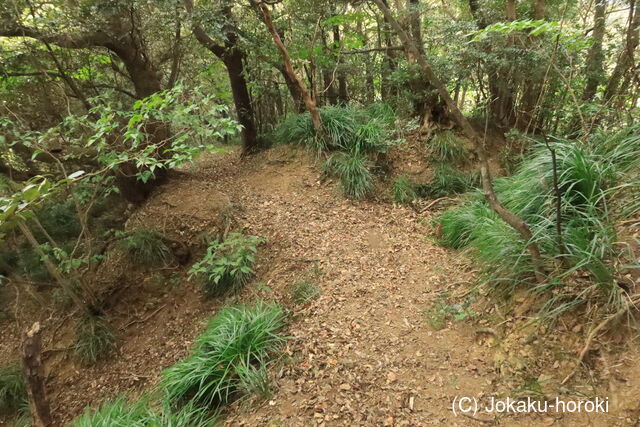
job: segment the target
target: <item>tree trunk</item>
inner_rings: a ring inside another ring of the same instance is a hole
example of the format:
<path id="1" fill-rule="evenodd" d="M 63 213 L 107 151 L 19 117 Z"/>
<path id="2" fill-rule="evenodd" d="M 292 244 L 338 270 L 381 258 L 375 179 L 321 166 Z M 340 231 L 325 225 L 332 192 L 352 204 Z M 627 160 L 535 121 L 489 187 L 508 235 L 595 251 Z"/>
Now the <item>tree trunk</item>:
<path id="1" fill-rule="evenodd" d="M 279 67 L 278 69 L 282 75 L 285 81 L 285 83 L 294 102 L 294 109 L 298 114 L 304 112 L 306 108 L 304 100 L 302 94 L 298 85 L 290 76 L 284 66 Z"/>
<path id="2" fill-rule="evenodd" d="M 312 122 L 317 136 L 324 139 L 326 136 L 320 115 L 315 101 L 310 95 L 305 85 L 297 76 L 293 68 L 290 56 L 287 50 L 274 26 L 268 7 L 263 3 L 257 4 L 263 16 L 263 21 L 271 35 L 276 46 L 280 52 L 284 63 L 284 70 L 290 79 L 297 87 L 305 104 L 307 111 L 310 113 Z"/>
<path id="3" fill-rule="evenodd" d="M 342 62 L 338 56 L 337 63 L 338 94 L 338 102 L 344 105 L 348 104 L 349 100 L 347 88 L 347 82 L 345 72 L 341 68 Z M 340 49 L 341 41 L 340 29 L 337 25 L 333 27 L 333 33 L 334 49 Z"/>
<path id="4" fill-rule="evenodd" d="M 614 97 L 620 95 L 620 84 L 624 75 L 634 66 L 634 52 L 639 43 L 640 19 L 639 8 L 635 0 L 630 1 L 629 21 L 626 38 L 625 46 L 620 54 L 614 70 L 609 80 L 604 96 L 604 103 L 609 104 Z"/>
<path id="5" fill-rule="evenodd" d="M 587 57 L 585 71 L 586 79 L 586 83 L 582 98 L 586 102 L 591 102 L 595 96 L 598 88 L 604 79 L 604 69 L 603 64 L 604 60 L 603 43 L 606 27 L 606 0 L 596 0 L 594 19 L 594 24 L 592 36 L 592 44 Z"/>
<path id="6" fill-rule="evenodd" d="M 48 427 L 53 425 L 50 408 L 46 393 L 44 367 L 41 360 L 42 344 L 40 323 L 36 322 L 24 335 L 22 350 L 22 372 L 25 380 L 34 426 L 39 427 Z"/>
<path id="7" fill-rule="evenodd" d="M 491 208 L 509 225 L 517 231 L 525 241 L 532 259 L 537 281 L 542 282 L 546 279 L 538 246 L 533 240 L 533 236 L 529 227 L 521 218 L 504 207 L 498 199 L 494 191 L 488 162 L 481 138 L 470 123 L 455 104 L 441 80 L 436 76 L 431 65 L 418 50 L 404 30 L 393 17 L 390 11 L 381 0 L 373 0 L 396 31 L 406 49 L 412 53 L 417 59 L 425 76 L 437 90 L 440 96 L 446 104 L 456 123 L 473 143 L 480 162 L 480 168 L 484 193 L 486 199 Z"/>
<path id="8" fill-rule="evenodd" d="M 239 123 L 243 126 L 242 132 L 243 148 L 243 153 L 251 153 L 256 151 L 260 148 L 255 124 L 254 111 L 244 74 L 244 53 L 236 48 L 227 50 L 223 56 L 223 61 L 227 69 L 235 107 Z"/>

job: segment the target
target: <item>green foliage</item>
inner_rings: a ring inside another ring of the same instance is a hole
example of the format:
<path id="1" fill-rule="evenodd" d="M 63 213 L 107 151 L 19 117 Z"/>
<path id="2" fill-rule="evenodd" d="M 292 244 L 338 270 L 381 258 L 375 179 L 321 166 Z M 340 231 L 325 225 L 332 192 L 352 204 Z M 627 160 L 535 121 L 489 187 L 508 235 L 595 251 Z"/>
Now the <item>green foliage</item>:
<path id="1" fill-rule="evenodd" d="M 391 138 L 393 125 L 396 119 L 393 109 L 385 104 L 373 104 L 366 108 L 357 107 L 327 106 L 321 108 L 320 113 L 324 128 L 328 138 L 322 139 L 317 136 L 308 113 L 286 117 L 274 132 L 273 139 L 287 143 L 299 143 L 319 153 L 328 151 L 339 152 L 333 154 L 325 165 L 326 171 L 337 176 L 340 180 L 343 192 L 346 196 L 358 199 L 365 197 L 374 189 L 370 158 L 377 154 L 386 152 L 395 142 Z"/>
<path id="2" fill-rule="evenodd" d="M 551 286 L 562 286 L 562 279 L 576 271 L 588 271 L 598 285 L 594 293 L 614 303 L 618 300 L 618 289 L 615 278 L 617 265 L 625 264 L 620 258 L 624 254 L 616 247 L 618 240 L 614 224 L 638 211 L 636 196 L 640 189 L 637 170 L 640 165 L 640 152 L 638 127 L 613 135 L 599 135 L 586 142 L 557 141 L 550 145 L 557 155 L 558 175 L 558 187 L 562 195 L 561 208 L 563 248 L 558 247 L 556 228 L 556 197 L 553 185 L 553 172 L 551 152 L 544 144 L 534 148 L 530 156 L 519 166 L 515 175 L 494 180 L 497 196 L 505 206 L 523 218 L 529 225 L 547 266 L 552 272 L 553 285 L 535 289 L 541 293 Z M 503 222 L 486 204 L 480 191 L 468 195 L 466 203 L 443 214 L 439 220 L 442 230 L 442 243 L 453 248 L 469 247 L 486 268 L 492 282 L 508 290 L 531 277 L 533 270 L 526 246 L 517 232 Z M 587 295 L 583 289 L 581 300 Z M 562 305 L 568 309 L 573 305 Z"/>
<path id="3" fill-rule="evenodd" d="M 45 203 L 43 207 L 37 211 L 36 215 L 42 226 L 53 239 L 61 241 L 66 241 L 77 238 L 81 230 L 81 226 L 77 214 L 76 207 L 73 200 L 60 201 L 53 201 Z M 34 234 L 39 241 L 45 240 L 38 229 L 34 229 Z"/>
<path id="4" fill-rule="evenodd" d="M 171 261 L 172 253 L 163 236 L 158 232 L 147 230 L 137 230 L 122 240 L 121 245 L 133 260 L 145 266 L 153 266 L 164 265 Z"/>
<path id="5" fill-rule="evenodd" d="M 479 181 L 479 175 L 476 173 L 463 173 L 456 168 L 445 164 L 440 164 L 435 169 L 433 178 L 429 183 L 418 188 L 418 194 L 423 197 L 432 198 L 437 198 L 465 192 L 477 186 Z"/>
<path id="6" fill-rule="evenodd" d="M 80 362 L 84 365 L 91 365 L 96 363 L 97 361 L 105 359 L 116 347 L 116 340 L 111 328 L 106 319 L 102 316 L 91 314 L 85 314 L 79 321 L 76 327 L 76 336 L 75 355 Z"/>
<path id="7" fill-rule="evenodd" d="M 458 163 L 464 161 L 467 154 L 464 143 L 464 140 L 459 137 L 452 131 L 445 131 L 437 134 L 430 140 L 430 150 L 432 159 L 437 162 L 448 163 Z"/>
<path id="8" fill-rule="evenodd" d="M 213 426 L 215 418 L 210 415 L 207 408 L 186 405 L 178 410 L 172 410 L 166 405 L 160 410 L 153 409 L 147 399 L 144 398 L 135 402 L 129 402 L 122 396 L 113 401 L 105 403 L 96 409 L 86 408 L 83 415 L 73 421 L 72 426 L 77 427 L 156 427 L 162 426 L 175 427 L 198 427 Z"/>
<path id="9" fill-rule="evenodd" d="M 327 170 L 336 175 L 340 180 L 342 190 L 345 195 L 357 199 L 362 199 L 371 193 L 374 188 L 374 179 L 368 164 L 367 158 L 360 154 L 338 153 L 332 156 L 327 162 L 325 166 Z"/>
<path id="10" fill-rule="evenodd" d="M 302 144 L 317 152 L 330 151 L 344 151 L 359 154 L 370 154 L 384 152 L 394 143 L 391 139 L 391 128 L 395 121 L 395 113 L 387 104 L 373 104 L 367 108 L 353 107 L 325 106 L 320 109 L 321 119 L 327 135 L 329 137 L 327 141 L 321 140 L 317 137 L 309 113 L 287 116 L 274 132 L 273 139 L 279 142 Z"/>
<path id="11" fill-rule="evenodd" d="M 161 385 L 171 403 L 178 406 L 190 403 L 216 408 L 228 402 L 240 388 L 251 389 L 263 389 L 264 385 L 260 379 L 260 370 L 266 367 L 269 357 L 286 339 L 277 333 L 284 325 L 284 313 L 278 305 L 259 303 L 254 307 L 241 306 L 223 308 L 209 323 L 206 330 L 197 340 L 189 357 L 162 372 Z"/>
<path id="12" fill-rule="evenodd" d="M 0 366 L 0 413 L 10 413 L 15 414 L 26 410 L 28 405 L 26 386 L 25 385 L 19 365 Z"/>
<path id="13" fill-rule="evenodd" d="M 205 292 L 208 297 L 222 296 L 236 292 L 246 285 L 254 273 L 253 268 L 257 246 L 265 240 L 255 236 L 245 236 L 239 233 L 232 233 L 221 243 L 214 241 L 210 244 L 204 257 L 198 262 L 193 265 L 189 271 L 190 276 L 200 276 L 203 280 L 203 285 Z"/>
<path id="14" fill-rule="evenodd" d="M 394 202 L 401 204 L 407 204 L 412 202 L 417 199 L 418 196 L 416 191 L 415 186 L 407 176 L 401 175 L 394 180 L 393 189 L 392 188 Z"/>
<path id="15" fill-rule="evenodd" d="M 306 280 L 300 280 L 295 282 L 291 288 L 291 298 L 295 304 L 304 304 L 309 302 L 319 297 L 320 295 L 320 289 L 314 284 Z"/>
<path id="16" fill-rule="evenodd" d="M 461 303 L 449 304 L 448 299 L 449 295 L 445 292 L 441 292 L 438 296 L 433 304 L 423 312 L 425 319 L 431 328 L 435 330 L 440 330 L 446 327 L 447 322 L 452 320 L 457 322 L 476 317 L 478 314 L 470 309 L 471 304 L 476 301 L 475 297 L 471 296 L 467 298 Z"/>
<path id="17" fill-rule="evenodd" d="M 269 399 L 272 395 L 272 391 L 270 386 L 269 373 L 267 367 L 263 364 L 256 367 L 250 364 L 239 363 L 236 368 L 239 380 L 238 387 L 239 392 L 246 396 L 254 396 L 260 399 Z"/>

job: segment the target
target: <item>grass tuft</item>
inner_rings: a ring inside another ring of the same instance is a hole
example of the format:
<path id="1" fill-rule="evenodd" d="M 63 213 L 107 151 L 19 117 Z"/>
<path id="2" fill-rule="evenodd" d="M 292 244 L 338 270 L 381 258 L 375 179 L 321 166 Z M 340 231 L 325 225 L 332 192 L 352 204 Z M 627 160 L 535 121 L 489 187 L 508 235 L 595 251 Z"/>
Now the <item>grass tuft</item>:
<path id="1" fill-rule="evenodd" d="M 107 357 L 116 348 L 116 340 L 111 328 L 106 319 L 102 316 L 90 314 L 86 314 L 80 319 L 76 329 L 76 339 L 75 354 L 79 361 L 84 365 L 91 365 Z"/>
<path id="2" fill-rule="evenodd" d="M 192 404 L 215 408 L 219 407 L 229 402 L 240 392 L 242 387 L 251 389 L 255 384 L 257 372 L 266 368 L 270 356 L 286 339 L 277 333 L 284 325 L 284 314 L 281 308 L 274 304 L 259 303 L 254 307 L 239 306 L 225 308 L 210 321 L 205 332 L 197 339 L 191 354 L 188 358 L 163 371 L 161 384 L 169 401 L 174 405 Z"/>
<path id="3" fill-rule="evenodd" d="M 394 180 L 393 189 L 392 188 L 394 202 L 401 204 L 408 204 L 416 200 L 418 196 L 416 191 L 415 186 L 407 176 L 401 175 Z"/>
<path id="4" fill-rule="evenodd" d="M 437 134 L 430 140 L 430 149 L 432 161 L 433 160 L 440 163 L 459 163 L 465 160 L 467 152 L 464 145 L 464 140 L 460 138 L 452 131 L 445 131 Z"/>
<path id="5" fill-rule="evenodd" d="M 153 409 L 146 398 L 133 402 L 128 402 L 124 396 L 120 396 L 116 400 L 102 404 L 96 409 L 86 408 L 83 415 L 73 421 L 72 426 L 77 427 L 104 427 L 121 426 L 152 427 L 159 426 L 182 427 L 196 427 L 214 426 L 215 418 L 209 413 L 208 409 L 191 405 L 187 405 L 177 410 L 172 410 L 166 405 L 160 410 Z"/>
<path id="6" fill-rule="evenodd" d="M 477 186 L 479 182 L 479 175 L 476 173 L 465 173 L 458 170 L 458 169 L 447 164 L 440 164 L 435 169 L 433 178 L 428 184 L 421 186 L 418 190 L 418 194 L 423 197 L 430 198 L 437 198 L 465 192 Z"/>
<path id="7" fill-rule="evenodd" d="M 325 168 L 337 176 L 340 180 L 342 191 L 344 195 L 357 199 L 362 199 L 371 193 L 374 188 L 373 176 L 370 170 L 367 158 L 359 154 L 339 153 L 333 155 L 326 163 Z"/>
<path id="8" fill-rule="evenodd" d="M 0 367 L 0 413 L 14 414 L 14 415 L 26 410 L 28 405 L 27 394 L 26 388 L 19 364 Z"/>
<path id="9" fill-rule="evenodd" d="M 543 310 L 556 316 L 589 300 L 615 312 L 621 304 L 619 283 L 624 270 L 619 267 L 634 263 L 621 248 L 615 225 L 638 212 L 640 205 L 637 200 L 640 188 L 637 171 L 640 166 L 640 125 L 615 135 L 599 135 L 587 141 L 557 141 L 551 144 L 557 158 L 558 187 L 561 194 L 560 210 L 562 230 L 562 246 L 558 242 L 556 223 L 556 203 L 551 152 L 545 144 L 534 147 L 531 153 L 518 167 L 514 175 L 494 180 L 494 185 L 498 197 L 506 207 L 521 217 L 529 224 L 550 275 L 549 281 L 546 285 L 529 287 L 533 293 L 551 292 Z M 444 245 L 455 248 L 469 247 L 484 266 L 490 281 L 507 293 L 520 283 L 529 283 L 533 273 L 526 242 L 488 207 L 481 192 L 477 190 L 465 196 L 465 203 L 444 213 L 438 220 L 442 234 L 441 241 Z M 568 278 L 578 272 L 588 273 L 596 286 L 572 287 Z"/>
<path id="10" fill-rule="evenodd" d="M 300 280 L 293 284 L 291 288 L 291 298 L 295 304 L 305 304 L 319 297 L 321 293 L 319 288 L 314 284 L 308 281 L 304 280 Z"/>
<path id="11" fill-rule="evenodd" d="M 161 234 L 153 231 L 145 230 L 137 230 L 121 241 L 121 245 L 133 260 L 145 266 L 151 267 L 166 264 L 171 261 L 172 253 Z"/>

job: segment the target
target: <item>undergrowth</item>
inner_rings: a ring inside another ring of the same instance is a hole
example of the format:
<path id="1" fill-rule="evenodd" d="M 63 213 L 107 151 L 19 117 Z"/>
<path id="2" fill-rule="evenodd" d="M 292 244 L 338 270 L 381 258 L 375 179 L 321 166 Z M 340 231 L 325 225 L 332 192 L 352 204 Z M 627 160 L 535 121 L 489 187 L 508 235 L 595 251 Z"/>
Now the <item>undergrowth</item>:
<path id="1" fill-rule="evenodd" d="M 19 365 L 0 366 L 0 413 L 10 414 L 15 415 L 26 411 L 28 404 L 26 387 L 23 378 Z"/>
<path id="2" fill-rule="evenodd" d="M 599 301 L 608 311 L 616 311 L 624 305 L 624 271 L 638 261 L 630 257 L 618 234 L 617 225 L 638 211 L 639 207 L 640 180 L 638 174 L 640 163 L 640 127 L 636 126 L 614 135 L 598 135 L 584 142 L 558 140 L 549 145 L 557 154 L 557 175 L 561 209 L 557 211 L 551 150 L 544 144 L 534 147 L 529 157 L 520 164 L 513 176 L 496 179 L 494 185 L 498 197 L 506 207 L 521 217 L 531 228 L 534 240 L 540 248 L 549 279 L 543 284 L 529 286 L 533 293 L 547 293 L 548 299 L 543 308 L 543 317 L 554 318 L 563 312 L 589 301 Z M 471 248 L 475 256 L 485 267 L 488 279 L 500 291 L 511 293 L 518 284 L 532 284 L 533 269 L 525 241 L 487 206 L 481 190 L 465 195 L 463 204 L 444 213 L 438 220 L 442 233 L 441 242 L 447 246 L 457 248 Z M 575 281 L 584 271 L 591 277 L 591 284 L 576 286 Z M 559 211 L 561 234 L 557 233 L 557 215 Z"/>
<path id="3" fill-rule="evenodd" d="M 85 314 L 79 321 L 76 327 L 76 337 L 75 354 L 78 360 L 84 365 L 91 365 L 106 358 L 116 348 L 116 340 L 111 327 L 105 318 L 102 316 L 91 314 Z"/>
<path id="4" fill-rule="evenodd" d="M 192 266 L 189 271 L 190 277 L 197 276 L 201 278 L 206 297 L 214 297 L 227 295 L 236 292 L 246 285 L 254 274 L 255 253 L 257 252 L 257 246 L 265 240 L 255 236 L 245 236 L 239 233 L 232 233 L 222 242 L 215 241 L 211 242 L 204 257 Z"/>
<path id="5" fill-rule="evenodd" d="M 429 148 L 432 160 L 442 163 L 460 163 L 466 158 L 467 154 L 464 144 L 464 140 L 458 137 L 454 132 L 448 130 L 435 134 L 429 143 Z"/>
<path id="6" fill-rule="evenodd" d="M 149 401 L 145 398 L 130 403 L 123 395 L 113 401 L 105 403 L 96 409 L 86 408 L 84 414 L 72 422 L 73 427 L 111 427 L 115 426 L 128 427 L 158 427 L 162 426 L 173 427 L 203 427 L 215 425 L 216 418 L 207 408 L 190 405 L 186 405 L 175 411 L 166 405 L 159 409 L 154 409 Z"/>
<path id="7" fill-rule="evenodd" d="M 416 190 L 416 186 L 407 176 L 402 175 L 397 177 L 394 181 L 392 190 L 394 202 L 400 204 L 408 204 L 416 200 L 418 196 Z"/>
<path id="8" fill-rule="evenodd" d="M 217 408 L 230 402 L 243 390 L 265 390 L 265 370 L 270 359 L 286 339 L 277 332 L 284 326 L 284 314 L 281 308 L 274 304 L 259 303 L 254 307 L 241 306 L 224 308 L 210 321 L 205 331 L 196 341 L 189 357 L 162 372 L 161 385 L 170 403 L 177 407 L 188 404 Z"/>
<path id="9" fill-rule="evenodd" d="M 171 259 L 171 251 L 162 235 L 158 232 L 147 230 L 137 230 L 122 240 L 121 245 L 133 260 L 145 266 L 150 267 L 167 264 Z"/>
<path id="10" fill-rule="evenodd" d="M 448 164 L 440 164 L 435 168 L 433 177 L 429 183 L 421 186 L 417 189 L 417 193 L 422 197 L 429 198 L 435 198 L 444 197 L 455 194 L 463 193 L 477 187 L 479 183 L 479 176 L 477 172 L 466 173 L 459 170 L 455 167 Z"/>
<path id="11" fill-rule="evenodd" d="M 295 304 L 305 304 L 319 297 L 320 295 L 320 289 L 316 285 L 311 282 L 307 280 L 299 280 L 293 284 L 290 290 L 291 298 Z"/>
<path id="12" fill-rule="evenodd" d="M 392 108 L 384 104 L 374 104 L 366 108 L 350 106 L 345 107 L 331 106 L 321 107 L 320 113 L 326 137 L 317 135 L 308 113 L 287 116 L 274 132 L 273 138 L 279 142 L 301 144 L 319 154 L 326 154 L 330 156 L 324 170 L 340 179 L 343 192 L 346 196 L 359 199 L 368 196 L 373 189 L 374 176 L 372 168 L 376 155 L 386 152 L 395 142 L 392 137 L 396 117 Z"/>

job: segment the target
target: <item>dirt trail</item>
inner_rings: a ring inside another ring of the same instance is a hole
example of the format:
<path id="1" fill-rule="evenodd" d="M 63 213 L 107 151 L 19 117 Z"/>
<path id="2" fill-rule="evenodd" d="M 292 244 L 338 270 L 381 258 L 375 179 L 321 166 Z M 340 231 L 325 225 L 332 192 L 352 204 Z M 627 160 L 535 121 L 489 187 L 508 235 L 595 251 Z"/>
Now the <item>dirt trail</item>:
<path id="1" fill-rule="evenodd" d="M 287 332 L 290 336 L 285 359 L 273 367 L 274 396 L 264 402 L 237 402 L 229 410 L 226 424 L 254 426 L 365 425 L 483 425 L 490 417 L 478 414 L 485 422 L 452 415 L 451 402 L 455 396 L 487 397 L 506 390 L 493 364 L 493 348 L 478 339 L 477 326 L 468 322 L 451 323 L 441 331 L 431 331 L 422 312 L 445 290 L 459 292 L 475 280 L 467 259 L 441 248 L 431 241 L 427 214 L 418 215 L 411 209 L 380 202 L 351 202 L 340 195 L 332 182 L 320 182 L 318 173 L 304 153 L 287 149 L 275 149 L 241 161 L 235 151 L 205 157 L 161 189 L 153 208 L 186 193 L 190 203 L 166 204 L 173 218 L 183 216 L 185 228 L 194 226 L 195 211 L 202 217 L 202 206 L 213 206 L 212 195 L 224 193 L 234 212 L 235 225 L 248 233 L 267 238 L 268 243 L 259 252 L 256 281 L 243 292 L 242 299 L 277 299 L 294 309 Z M 147 282 L 131 286 L 110 316 L 121 340 L 120 355 L 89 370 L 60 362 L 64 368 L 51 367 L 52 402 L 60 419 L 67 421 L 78 415 L 86 405 L 94 406 L 125 391 L 134 395 L 150 390 L 157 382 L 162 369 L 185 357 L 194 338 L 221 303 L 201 300 L 196 283 L 187 283 L 184 275 L 180 290 L 157 290 Z M 493 421 L 500 425 L 615 425 L 616 418 L 600 415 L 579 417 L 554 415 L 511 416 Z M 290 304 L 288 286 L 305 276 L 322 290 L 320 298 L 300 308 Z M 19 345 L 15 341 L 7 351 L 14 353 Z"/>
<path id="2" fill-rule="evenodd" d="M 286 287 L 316 267 L 321 272 L 311 280 L 321 288 L 322 296 L 295 314 L 288 332 L 292 337 L 288 350 L 291 359 L 280 370 L 274 397 L 260 406 L 239 404 L 229 412 L 228 425 L 474 425 L 482 422 L 451 414 L 451 401 L 456 396 L 489 396 L 502 388 L 493 364 L 492 349 L 477 339 L 474 326 L 461 322 L 437 332 L 427 326 L 423 312 L 442 290 L 455 290 L 474 280 L 467 261 L 439 247 L 429 239 L 428 219 L 408 208 L 373 202 L 352 202 L 340 196 L 332 184 L 320 184 L 318 174 L 302 157 L 283 150 L 272 150 L 242 166 L 240 173 L 219 169 L 220 161 L 212 159 L 211 167 L 201 163 L 198 173 L 205 177 L 213 170 L 220 179 L 218 189 L 234 188 L 233 202 L 243 206 L 242 224 L 247 232 L 268 238 L 268 248 L 262 252 L 258 279 L 286 300 Z M 586 422 L 592 425 L 612 425 L 612 419 L 606 420 L 600 415 L 589 418 L 536 415 L 518 419 L 511 417 L 498 421 L 503 425 L 575 425 Z"/>

